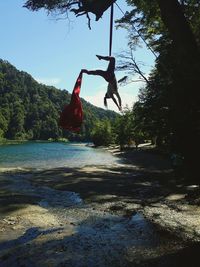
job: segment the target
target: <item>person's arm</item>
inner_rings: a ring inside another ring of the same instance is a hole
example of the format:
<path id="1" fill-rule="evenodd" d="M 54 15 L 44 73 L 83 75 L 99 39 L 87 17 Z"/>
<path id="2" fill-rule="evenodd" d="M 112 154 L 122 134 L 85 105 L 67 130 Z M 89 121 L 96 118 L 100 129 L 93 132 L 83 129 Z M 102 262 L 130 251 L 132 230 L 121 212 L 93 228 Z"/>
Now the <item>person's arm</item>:
<path id="1" fill-rule="evenodd" d="M 121 83 L 125 81 L 126 83 L 126 81 L 128 77 L 129 76 L 125 76 L 119 80 L 118 79 L 118 83 Z"/>

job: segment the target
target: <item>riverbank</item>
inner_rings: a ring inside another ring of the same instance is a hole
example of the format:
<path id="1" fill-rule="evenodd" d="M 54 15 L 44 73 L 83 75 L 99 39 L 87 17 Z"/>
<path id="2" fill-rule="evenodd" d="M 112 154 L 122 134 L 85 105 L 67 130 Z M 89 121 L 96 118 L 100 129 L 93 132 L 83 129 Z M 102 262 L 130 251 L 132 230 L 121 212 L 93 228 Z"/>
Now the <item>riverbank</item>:
<path id="1" fill-rule="evenodd" d="M 193 261 L 199 257 L 199 219 L 200 215 L 198 197 L 199 185 L 192 184 L 179 178 L 178 183 L 168 160 L 157 154 L 142 150 L 136 151 L 121 152 L 117 147 L 112 147 L 112 152 L 121 159 L 121 163 L 110 166 L 86 166 L 82 168 L 57 168 L 39 171 L 27 170 L 12 170 L 0 172 L 1 215 L 0 226 L 1 231 L 0 252 L 0 266 L 84 266 L 100 267 L 135 266 L 198 266 Z"/>
<path id="2" fill-rule="evenodd" d="M 35 142 L 42 143 L 47 142 L 45 143 L 57 142 L 64 143 L 68 143 L 69 141 L 68 139 L 64 138 L 55 139 L 51 138 L 52 139 L 44 140 L 27 140 L 29 139 L 21 140 L 16 140 L 4 139 L 0 139 L 0 146 L 5 145 L 18 145 L 26 143 L 30 143 Z"/>
<path id="3" fill-rule="evenodd" d="M 120 151 L 119 147 L 111 147 L 107 149 L 111 152 L 119 157 L 125 159 L 126 163 L 131 165 L 134 170 L 138 170 L 142 174 L 143 172 L 143 181 L 139 190 L 140 194 L 141 211 L 143 215 L 159 227 L 168 231 L 181 238 L 185 241 L 200 242 L 200 184 L 195 180 L 186 178 L 184 174 L 178 173 L 172 167 L 170 159 L 167 155 L 158 152 L 148 146 L 145 147 L 142 147 L 138 150 Z"/>

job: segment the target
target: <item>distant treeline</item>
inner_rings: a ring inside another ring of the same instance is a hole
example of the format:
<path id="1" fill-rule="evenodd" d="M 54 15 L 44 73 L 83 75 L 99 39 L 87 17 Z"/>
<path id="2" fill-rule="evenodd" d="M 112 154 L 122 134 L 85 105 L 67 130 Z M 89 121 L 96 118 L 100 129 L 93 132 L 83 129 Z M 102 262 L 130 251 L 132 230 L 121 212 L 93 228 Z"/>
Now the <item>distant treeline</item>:
<path id="1" fill-rule="evenodd" d="M 119 115 L 112 111 L 108 111 L 96 107 L 82 99 L 82 101 L 84 112 L 84 122 L 80 134 L 74 134 L 59 128 L 58 123 L 59 115 L 65 104 L 70 103 L 71 94 L 65 90 L 59 90 L 52 86 L 47 86 L 39 83 L 31 77 L 28 73 L 18 70 L 8 62 L 0 59 L 0 138 L 20 140 L 24 139 L 33 140 L 43 140 L 65 138 L 72 140 L 91 140 L 91 134 L 95 124 L 99 121 L 105 120 L 112 121 L 116 119 Z"/>

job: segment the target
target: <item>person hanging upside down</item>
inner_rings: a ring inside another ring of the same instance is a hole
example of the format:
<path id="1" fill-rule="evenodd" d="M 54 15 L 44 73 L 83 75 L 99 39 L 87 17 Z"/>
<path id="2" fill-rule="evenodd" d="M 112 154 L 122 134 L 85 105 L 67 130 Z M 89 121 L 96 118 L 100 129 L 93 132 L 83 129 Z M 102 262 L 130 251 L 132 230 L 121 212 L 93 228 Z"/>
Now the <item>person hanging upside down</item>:
<path id="1" fill-rule="evenodd" d="M 96 55 L 99 60 L 104 60 L 109 61 L 108 67 L 106 71 L 102 70 L 92 70 L 82 69 L 81 72 L 90 75 L 97 75 L 103 77 L 108 83 L 107 91 L 104 98 L 104 104 L 107 108 L 107 99 L 111 98 L 117 106 L 120 111 L 122 110 L 121 103 L 121 98 L 118 92 L 118 89 L 116 77 L 114 72 L 115 70 L 115 58 L 110 56 L 104 56 Z M 115 94 L 118 100 L 118 103 L 114 95 Z"/>

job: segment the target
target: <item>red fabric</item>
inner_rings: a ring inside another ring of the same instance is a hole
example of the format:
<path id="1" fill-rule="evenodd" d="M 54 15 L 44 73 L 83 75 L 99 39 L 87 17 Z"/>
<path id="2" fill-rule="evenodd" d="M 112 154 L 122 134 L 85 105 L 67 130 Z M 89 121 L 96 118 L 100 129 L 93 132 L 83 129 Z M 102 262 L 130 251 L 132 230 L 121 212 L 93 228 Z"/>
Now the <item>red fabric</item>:
<path id="1" fill-rule="evenodd" d="M 83 120 L 83 115 L 82 104 L 79 96 L 81 87 L 82 79 L 82 74 L 80 73 L 75 85 L 73 91 L 71 98 L 70 104 L 65 106 L 61 114 L 60 113 L 59 126 L 62 127 L 64 129 L 76 132 L 79 131 Z"/>

